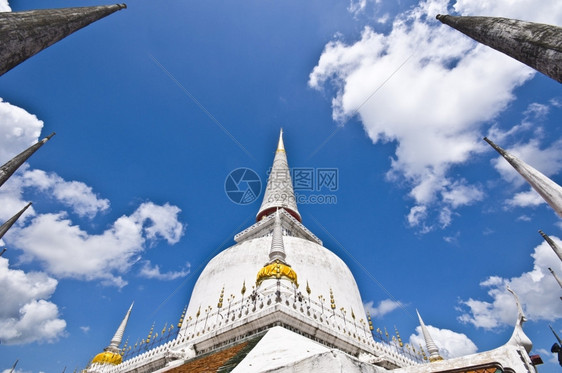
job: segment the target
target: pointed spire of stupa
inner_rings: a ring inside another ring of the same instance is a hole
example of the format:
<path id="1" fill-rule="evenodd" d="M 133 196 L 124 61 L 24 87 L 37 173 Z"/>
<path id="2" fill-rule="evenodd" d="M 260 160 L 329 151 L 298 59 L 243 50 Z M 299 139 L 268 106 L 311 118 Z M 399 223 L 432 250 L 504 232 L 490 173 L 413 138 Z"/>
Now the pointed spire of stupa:
<path id="1" fill-rule="evenodd" d="M 0 167 L 0 186 L 2 186 L 17 169 L 32 155 L 45 143 L 53 136 L 56 134 L 53 132 L 48 136 L 28 148 L 10 160 Z"/>
<path id="2" fill-rule="evenodd" d="M 5 234 L 26 210 L 32 203 L 30 201 L 26 206 L 21 209 L 20 211 L 7 221 L 3 224 L 0 227 L 0 240 Z"/>
<path id="3" fill-rule="evenodd" d="M 0 12 L 0 43 L 2 47 L 0 51 L 0 76 L 30 57 L 80 29 L 121 9 L 126 8 L 125 4 L 53 9 L 45 9 L 17 12 Z"/>
<path id="4" fill-rule="evenodd" d="M 278 260 L 285 263 L 286 255 L 284 248 L 282 229 L 280 215 L 279 210 L 277 210 L 275 214 L 275 219 L 271 247 L 269 255 L 270 262 L 275 262 L 273 261 Z"/>
<path id="5" fill-rule="evenodd" d="M 562 281 L 556 274 L 552 269 L 553 268 L 548 267 L 548 269 L 551 273 L 552 275 L 555 279 L 561 288 L 562 288 Z"/>
<path id="6" fill-rule="evenodd" d="M 111 340 L 110 345 L 105 348 L 104 351 L 95 356 L 91 363 L 94 364 L 102 364 L 117 365 L 122 362 L 121 350 L 120 352 L 119 345 L 121 344 L 124 332 L 132 309 L 134 302 L 133 302 L 127 312 L 124 318 L 118 328 L 115 334 Z"/>
<path id="7" fill-rule="evenodd" d="M 295 195 L 293 189 L 290 171 L 283 141 L 283 131 L 281 128 L 279 140 L 273 163 L 264 195 L 263 201 L 256 217 L 257 221 L 273 213 L 279 208 L 284 209 L 299 221 L 301 221 L 301 217 L 298 211 Z"/>
<path id="8" fill-rule="evenodd" d="M 531 186 L 555 211 L 562 218 L 562 187 L 537 170 L 503 149 L 485 137 L 484 140 L 487 142 L 512 165 L 515 169 Z"/>
<path id="9" fill-rule="evenodd" d="M 557 255 L 562 262 L 562 251 L 551 238 L 547 235 L 541 230 L 539 230 L 539 232 L 546 242 L 550 245 L 553 250 Z"/>
<path id="10" fill-rule="evenodd" d="M 110 344 L 107 348 L 112 350 L 110 351 L 117 352 L 119 349 L 119 345 L 121 344 L 125 329 L 127 325 L 129 317 L 133 307 L 134 303 L 133 301 L 132 303 L 121 323 L 118 328 L 115 334 L 111 340 Z"/>
<path id="11" fill-rule="evenodd" d="M 416 308 L 416 313 L 417 313 L 422 331 L 428 352 L 430 354 L 429 358 L 430 362 L 438 361 L 444 359 L 439 355 L 439 350 L 432 338 L 417 309 Z"/>
<path id="12" fill-rule="evenodd" d="M 513 58 L 562 83 L 562 37 L 562 27 L 497 17 L 463 16 L 437 15 L 437 19 L 477 41 L 501 52 Z"/>

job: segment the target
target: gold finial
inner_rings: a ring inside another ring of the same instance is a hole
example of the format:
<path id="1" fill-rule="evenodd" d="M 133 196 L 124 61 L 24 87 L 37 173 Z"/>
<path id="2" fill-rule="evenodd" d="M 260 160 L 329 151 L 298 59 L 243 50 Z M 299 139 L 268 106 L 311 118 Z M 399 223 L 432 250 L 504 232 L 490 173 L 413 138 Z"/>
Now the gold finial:
<path id="1" fill-rule="evenodd" d="M 224 291 L 224 285 L 223 285 L 219 298 L 219 300 L 217 306 L 219 309 L 222 308 L 223 303 Z"/>
<path id="2" fill-rule="evenodd" d="M 367 311 L 367 316 L 369 327 L 369 328 L 372 332 L 374 328 L 373 325 L 370 313 L 368 312 Z M 380 335 L 380 329 L 377 329 L 377 331 Z"/>
<path id="3" fill-rule="evenodd" d="M 400 335 L 396 326 L 394 326 L 396 335 L 397 337 L 397 339 L 399 343 L 400 347 L 403 347 L 403 343 L 401 339 Z"/>
<path id="4" fill-rule="evenodd" d="M 335 310 L 336 306 L 334 298 L 332 289 L 330 287 L 330 297 L 331 309 Z"/>
<path id="5" fill-rule="evenodd" d="M 285 150 L 283 140 L 283 130 L 281 127 L 280 134 L 277 150 L 275 151 L 280 152 L 285 152 Z"/>
<path id="6" fill-rule="evenodd" d="M 167 329 L 167 322 L 166 322 L 161 332 L 161 335 L 163 335 Z"/>
<path id="7" fill-rule="evenodd" d="M 200 315 L 201 307 L 200 305 L 196 314 L 197 319 Z"/>
<path id="8" fill-rule="evenodd" d="M 245 280 L 244 280 L 242 289 L 241 290 L 241 294 L 244 295 L 246 291 Z"/>
<path id="9" fill-rule="evenodd" d="M 179 321 L 177 325 L 178 328 L 181 328 L 183 321 L 185 317 L 186 309 L 187 311 L 187 306 L 185 306 L 180 317 Z"/>
<path id="10" fill-rule="evenodd" d="M 387 327 L 384 327 L 385 335 L 387 339 L 389 338 L 389 334 L 386 328 Z"/>
<path id="11" fill-rule="evenodd" d="M 308 281 L 307 282 L 306 291 L 308 294 L 309 296 L 311 293 L 311 289 L 310 289 Z"/>
<path id="12" fill-rule="evenodd" d="M 353 308 L 351 308 L 351 315 L 354 320 L 355 320 L 356 317 L 354 313 Z"/>
<path id="13" fill-rule="evenodd" d="M 153 321 L 153 323 L 149 332 L 147 339 L 149 341 L 152 335 L 154 328 L 155 323 Z"/>

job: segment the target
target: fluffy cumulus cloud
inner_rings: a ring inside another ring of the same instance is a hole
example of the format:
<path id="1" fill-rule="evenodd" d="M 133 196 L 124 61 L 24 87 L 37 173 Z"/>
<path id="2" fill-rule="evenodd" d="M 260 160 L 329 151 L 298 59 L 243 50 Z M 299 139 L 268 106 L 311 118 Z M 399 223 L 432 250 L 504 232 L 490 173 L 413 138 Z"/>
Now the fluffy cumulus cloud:
<path id="1" fill-rule="evenodd" d="M 154 242 L 161 239 L 171 244 L 177 243 L 183 234 L 184 226 L 177 220 L 180 209 L 169 204 L 159 205 L 149 202 L 144 202 L 130 215 L 124 215 L 119 218 L 106 230 L 98 234 L 92 234 L 84 230 L 65 212 L 38 213 L 31 207 L 5 237 L 5 243 L 9 246 L 20 249 L 23 253 L 20 259 L 24 263 L 34 260 L 38 261 L 46 272 L 58 278 L 69 278 L 85 280 L 100 280 L 105 283 L 123 287 L 127 283 L 122 277 L 140 257 L 145 249 Z M 98 196 L 91 187 L 80 181 L 67 181 L 55 173 L 31 168 L 26 164 L 4 184 L 0 192 L 0 218 L 7 219 L 24 206 L 26 202 L 24 197 L 28 190 L 51 199 L 77 214 L 79 218 L 94 218 L 98 213 L 109 210 L 109 201 Z M 4 162 L 38 140 L 43 123 L 25 110 L 0 100 L 0 157 Z M 173 276 L 174 272 L 162 275 L 156 266 L 151 273 L 159 273 L 161 278 Z M 48 305 L 38 302 L 35 306 L 45 310 Z"/>
<path id="2" fill-rule="evenodd" d="M 39 260 L 47 272 L 59 278 L 71 278 L 85 280 L 101 280 L 105 283 L 120 286 L 127 285 L 121 275 L 129 271 L 132 265 L 137 262 L 148 244 L 159 237 L 171 244 L 178 242 L 183 232 L 183 226 L 178 220 L 179 208 L 168 204 L 161 206 L 147 201 L 140 206 L 130 216 L 124 215 L 117 219 L 112 226 L 100 234 L 89 234 L 71 221 L 64 212 L 42 214 L 34 217 L 27 226 L 16 229 L 10 236 L 10 243 L 24 252 L 23 260 Z"/>
<path id="3" fill-rule="evenodd" d="M 480 284 L 484 288 L 488 289 L 489 300 L 471 299 L 460 301 L 459 309 L 462 313 L 459 317 L 460 322 L 469 323 L 479 328 L 492 329 L 515 325 L 517 310 L 513 295 L 506 291 L 506 286 L 512 288 L 518 295 L 528 319 L 532 321 L 544 320 L 553 321 L 562 317 L 562 303 L 557 295 L 560 290 L 559 285 L 551 274 L 548 268 L 552 268 L 557 274 L 562 274 L 562 264 L 552 249 L 547 243 L 543 242 L 535 248 L 533 254 L 533 268 L 517 277 L 508 279 L 496 276 L 491 276 Z M 551 237 L 556 243 L 562 247 L 562 242 L 556 237 Z"/>
<path id="4" fill-rule="evenodd" d="M 446 329 L 440 329 L 427 324 L 427 328 L 432 338 L 439 349 L 439 353 L 444 359 L 448 359 L 461 356 L 469 355 L 477 352 L 477 347 L 465 334 L 459 333 Z M 409 339 L 409 343 L 415 347 L 417 346 L 421 346 L 425 349 L 426 345 L 420 325 L 416 329 L 416 333 L 412 334 Z"/>
<path id="5" fill-rule="evenodd" d="M 165 280 L 175 280 L 175 279 L 187 276 L 190 272 L 191 267 L 190 263 L 186 263 L 185 267 L 181 270 L 177 271 L 161 272 L 159 265 L 153 265 L 148 261 L 144 261 L 141 269 L 139 273 L 140 276 L 150 279 Z"/>
<path id="6" fill-rule="evenodd" d="M 0 12 L 10 12 L 11 10 L 11 6 L 10 8 L 9 4 L 7 0 L 0 0 Z"/>
<path id="7" fill-rule="evenodd" d="M 558 25 L 562 19 L 561 2 L 549 0 L 539 8 L 532 0 L 467 1 L 458 1 L 448 10 L 448 0 L 423 0 L 416 8 L 395 17 L 391 32 L 383 35 L 367 25 L 363 31 L 360 40 L 349 44 L 338 39 L 327 44 L 316 66 L 310 74 L 309 85 L 317 90 L 334 89 L 333 118 L 342 124 L 350 117 L 357 115 L 373 143 L 393 141 L 397 146 L 387 176 L 390 181 L 406 182 L 413 205 L 408 216 L 408 223 L 427 231 L 433 228 L 430 218 L 436 217 L 441 227 L 449 225 L 452 214 L 438 215 L 443 208 L 456 209 L 482 199 L 484 195 L 481 187 L 456 178 L 450 171 L 452 167 L 469 161 L 475 155 L 488 149 L 481 141 L 483 124 L 495 118 L 514 98 L 513 90 L 535 75 L 533 71 L 524 65 L 488 47 L 477 44 L 457 31 L 436 21 L 434 16 L 439 13 L 486 14 L 490 15 L 501 13 L 505 16 L 545 22 L 556 20 Z"/>
<path id="8" fill-rule="evenodd" d="M 0 148 L 0 163 L 3 164 L 15 155 L 35 143 L 40 135 L 44 123 L 34 115 L 29 113 L 23 109 L 5 102 L 0 98 L 0 144 L 3 144 Z"/>
<path id="9" fill-rule="evenodd" d="M 373 301 L 368 302 L 364 304 L 364 308 L 366 312 L 370 313 L 371 316 L 376 317 L 382 317 L 387 314 L 402 306 L 401 302 L 389 299 L 387 299 L 379 302 L 377 306 L 375 306 Z"/>
<path id="10" fill-rule="evenodd" d="M 140 258 L 145 250 L 160 239 L 170 244 L 176 244 L 184 233 L 184 225 L 177 219 L 181 209 L 169 204 L 158 205 L 151 202 L 142 203 L 132 214 L 121 216 L 100 233 L 94 234 L 81 228 L 80 223 L 83 218 L 93 219 L 99 213 L 109 210 L 109 200 L 99 197 L 91 187 L 80 181 L 69 181 L 54 173 L 32 168 L 25 163 L 0 189 L 0 219 L 4 221 L 11 217 L 27 203 L 26 197 L 28 193 L 51 200 L 55 206 L 52 212 L 37 211 L 31 206 L 4 237 L 4 244 L 10 249 L 19 249 L 18 264 L 25 266 L 29 261 L 39 265 L 43 272 L 27 272 L 23 270 L 10 268 L 5 258 L 0 258 L 0 340 L 1 344 L 21 344 L 35 342 L 54 341 L 65 334 L 66 323 L 60 316 L 57 305 L 49 300 L 57 287 L 58 279 L 69 278 L 88 281 L 98 280 L 103 284 L 121 287 L 127 284 L 123 277 Z M 0 162 L 4 163 L 23 150 L 38 141 L 44 123 L 23 109 L 0 100 Z M 144 275 L 151 278 L 166 279 L 176 278 L 189 272 L 189 266 L 177 272 L 162 273 L 157 265 L 150 266 L 144 265 Z"/>
<path id="11" fill-rule="evenodd" d="M 21 270 L 10 269 L 6 258 L 0 257 L 0 300 L 0 340 L 1 344 L 20 344 L 38 341 L 54 341 L 65 333 L 66 322 L 59 318 L 58 306 L 48 300 L 54 292 L 57 286 L 57 281 L 41 272 L 32 272 L 26 273 Z"/>

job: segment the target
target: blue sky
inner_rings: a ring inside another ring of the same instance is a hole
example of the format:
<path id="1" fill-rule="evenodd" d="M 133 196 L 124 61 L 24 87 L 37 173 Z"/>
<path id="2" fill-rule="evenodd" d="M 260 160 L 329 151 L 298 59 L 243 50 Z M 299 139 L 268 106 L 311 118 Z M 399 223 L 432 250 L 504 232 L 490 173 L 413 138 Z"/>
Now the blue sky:
<path id="1" fill-rule="evenodd" d="M 7 251 L 0 260 L 0 293 L 5 304 L 0 307 L 0 370 L 9 369 L 18 358 L 18 372 L 57 372 L 82 368 L 107 345 L 132 300 L 135 304 L 126 334 L 130 341 L 145 338 L 154 322 L 156 330 L 178 320 L 201 269 L 214 254 L 233 244 L 233 235 L 252 224 L 261 200 L 244 206 L 233 203 L 223 189 L 229 172 L 242 166 L 255 170 L 265 183 L 281 126 L 291 168 L 337 168 L 340 183 L 336 191 L 301 192 L 305 195 L 336 195 L 337 203 L 299 205 L 304 224 L 351 267 L 376 327 L 397 328 L 404 340 L 420 341 L 415 308 L 419 310 L 439 346 L 450 356 L 497 348 L 509 339 L 515 319 L 515 305 L 504 285 L 509 284 L 520 296 L 529 321 L 523 326 L 546 363 L 541 372 L 559 371 L 549 348 L 555 340 L 547 324 L 562 333 L 562 292 L 546 268 L 562 273 L 562 265 L 536 231 L 540 228 L 556 240 L 561 236 L 562 222 L 482 139 L 486 135 L 560 183 L 562 179 L 561 129 L 562 92 L 558 83 L 436 22 L 437 13 L 502 16 L 561 25 L 562 2 L 545 0 L 539 8 L 534 1 L 381 1 L 207 1 L 138 2 L 68 37 L 0 77 L 0 158 L 1 163 L 53 131 L 57 133 L 0 191 L 0 218 L 5 221 L 30 200 L 34 206 L 3 239 Z M 12 11 L 100 4 L 66 0 L 42 2 L 20 0 L 9 2 Z"/>

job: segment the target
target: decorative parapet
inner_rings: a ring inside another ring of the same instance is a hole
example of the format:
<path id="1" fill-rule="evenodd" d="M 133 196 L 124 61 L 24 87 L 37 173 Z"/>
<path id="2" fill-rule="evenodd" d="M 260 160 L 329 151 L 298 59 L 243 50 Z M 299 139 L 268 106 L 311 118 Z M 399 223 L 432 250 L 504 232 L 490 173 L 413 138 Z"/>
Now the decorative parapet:
<path id="1" fill-rule="evenodd" d="M 280 209 L 280 213 L 282 217 L 282 224 L 287 235 L 304 239 L 322 245 L 322 241 L 316 236 L 294 217 L 283 209 Z M 245 240 L 267 236 L 273 228 L 275 214 L 270 214 L 265 218 L 257 222 L 234 236 L 234 240 L 238 243 Z"/>
<path id="2" fill-rule="evenodd" d="M 219 309 L 208 307 L 196 316 L 186 316 L 183 326 L 175 339 L 130 359 L 117 366 L 91 366 L 87 372 L 111 373 L 153 370 L 160 369 L 172 360 L 177 359 L 186 361 L 195 356 L 210 352 L 262 332 L 274 326 L 279 325 L 332 348 L 338 349 L 355 356 L 372 356 L 372 363 L 391 369 L 419 364 L 415 355 L 395 344 L 383 341 L 375 341 L 367 323 L 363 319 L 357 320 L 342 310 L 332 309 L 281 283 L 280 301 L 277 301 L 277 285 L 273 284 L 260 292 L 255 291 L 243 300 L 227 302 Z"/>

